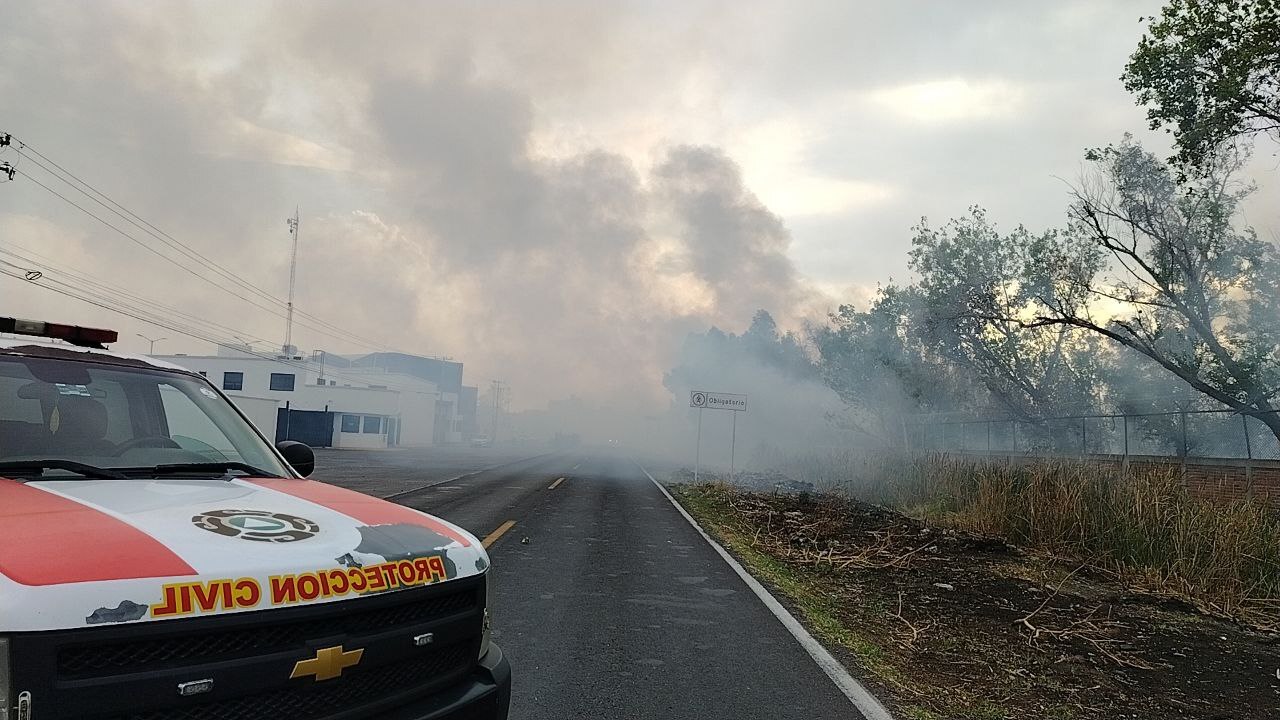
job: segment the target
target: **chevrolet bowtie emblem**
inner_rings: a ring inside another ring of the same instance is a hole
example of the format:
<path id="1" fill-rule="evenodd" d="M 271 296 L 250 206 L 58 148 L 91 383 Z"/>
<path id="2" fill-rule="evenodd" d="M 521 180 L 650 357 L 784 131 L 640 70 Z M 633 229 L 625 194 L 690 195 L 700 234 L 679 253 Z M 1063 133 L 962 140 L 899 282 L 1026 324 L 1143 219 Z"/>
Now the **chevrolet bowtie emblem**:
<path id="1" fill-rule="evenodd" d="M 318 650 L 315 658 L 299 661 L 295 665 L 290 677 L 292 679 L 313 676 L 316 681 L 322 681 L 336 678 L 340 676 L 344 669 L 357 665 L 360 661 L 363 653 L 363 648 L 344 652 L 343 647 L 339 645 Z"/>

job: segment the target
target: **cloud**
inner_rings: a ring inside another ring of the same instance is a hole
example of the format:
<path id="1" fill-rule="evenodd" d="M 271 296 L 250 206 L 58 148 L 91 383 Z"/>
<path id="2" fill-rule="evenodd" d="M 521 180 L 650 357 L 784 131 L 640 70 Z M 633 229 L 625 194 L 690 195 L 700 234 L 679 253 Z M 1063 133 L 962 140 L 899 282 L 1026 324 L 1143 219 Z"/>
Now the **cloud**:
<path id="1" fill-rule="evenodd" d="M 95 7 L 83 22 L 61 22 L 74 5 L 29 7 L 12 19 L 14 32 L 0 43 L 0 60 L 18 71 L 3 82 L 12 95 L 41 99 L 16 111 L 5 126 L 142 215 L 273 296 L 283 297 L 289 251 L 283 218 L 303 206 L 297 305 L 309 313 L 393 348 L 462 358 L 473 382 L 501 376 L 515 387 L 519 404 L 538 404 L 574 391 L 587 398 L 627 397 L 651 407 L 665 402 L 660 378 L 685 334 L 713 324 L 743 324 L 759 306 L 789 318 L 807 292 L 786 255 L 790 239 L 783 223 L 747 190 L 735 161 L 719 148 L 660 143 L 649 166 L 609 149 L 579 148 L 549 156 L 536 151 L 538 109 L 529 89 L 507 83 L 493 71 L 512 59 L 494 38 L 526 34 L 528 24 L 484 28 L 487 15 L 465 5 L 370 11 L 356 28 L 342 6 L 318 5 L 300 17 L 271 6 L 230 20 L 208 22 L 199 8 L 154 15 L 134 8 Z M 207 316 L 268 345 L 281 334 L 282 318 L 252 305 L 236 288 L 222 289 L 178 269 L 29 184 L 14 183 L 0 197 L 0 225 L 35 238 L 29 216 L 42 217 L 38 241 L 71 265 L 92 268 L 177 310 Z M 549 84 L 578 57 L 537 34 L 515 46 L 534 79 Z M 302 324 L 293 335 L 303 345 L 352 353 L 369 349 Z M 617 22 L 610 15 L 563 8 L 550 14 L 570 18 L 584 39 Z M 5 293 L 29 315 L 41 316 L 56 304 L 34 287 Z M 147 327 L 91 307 L 72 312 L 79 319 L 145 332 Z M 597 77 L 576 68 L 574 84 L 591 84 Z M 171 350 L 207 350 L 173 338 Z M 107 214 L 108 219 L 150 242 L 144 233 Z M 448 41 L 445 27 L 471 29 Z"/>
<path id="2" fill-rule="evenodd" d="M 1000 80 L 969 80 L 962 77 L 894 86 L 874 90 L 867 95 L 872 102 L 891 113 L 911 121 L 925 125 L 943 125 L 958 122 L 999 119 L 1011 119 L 1025 108 L 1028 94 L 1025 88 L 1011 82 Z"/>
<path id="3" fill-rule="evenodd" d="M 737 158 L 742 166 L 744 176 L 764 203 L 781 217 L 794 218 L 858 211 L 884 203 L 898 194 L 898 189 L 882 182 L 817 175 L 810 166 L 808 154 L 817 143 L 829 139 L 833 132 L 821 130 L 812 120 L 791 116 L 766 121 L 753 125 L 733 138 L 732 145 L 740 149 Z"/>
<path id="4" fill-rule="evenodd" d="M 744 185 L 739 167 L 721 151 L 715 148 L 686 146 L 673 149 L 665 161 L 655 169 L 655 198 L 666 212 L 666 219 L 671 229 L 682 242 L 686 260 L 685 268 L 706 281 L 716 294 L 719 308 L 731 316 L 746 317 L 760 307 L 774 307 L 789 313 L 801 292 L 799 276 L 787 255 L 790 237 L 780 218 L 763 205 Z"/>
<path id="5" fill-rule="evenodd" d="M 1060 216 L 1064 201 L 1052 174 L 1073 175 L 1082 149 L 1144 124 L 1115 77 L 1139 30 L 1115 21 L 1137 12 L 1086 1 L 1071 23 L 1047 22 L 1032 3 L 957 5 L 816 3 L 802 14 L 785 2 L 763 2 L 747 13 L 735 2 L 708 0 L 661 7 L 568 2 L 505 7 L 459 2 L 354 5 L 341 2 L 146 6 L 46 1 L 12 7 L 0 40 L 0 94 L 7 98 L 2 128 L 28 140 L 130 208 L 276 298 L 287 292 L 289 245 L 284 218 L 303 208 L 298 307 L 391 347 L 463 359 L 473 382 L 499 377 L 511 383 L 517 408 L 568 395 L 660 405 L 671 398 L 660 384 L 686 334 L 713 325 L 736 331 L 764 307 L 787 329 L 903 270 L 909 227 L 923 214 L 944 218 L 977 201 L 994 205 L 993 215 L 1040 226 Z M 30 184 L 0 184 L 0 230 L 82 269 L 89 268 L 184 312 L 204 315 L 268 342 L 282 340 L 283 320 L 156 258 Z M 80 308 L 1 277 L 6 306 L 24 316 L 56 315 L 119 327 L 127 338 L 148 328 L 95 308 Z M 301 326 L 293 334 L 302 345 L 354 353 L 368 348 Z M 1110 110 L 1080 116 L 1082 105 Z"/>

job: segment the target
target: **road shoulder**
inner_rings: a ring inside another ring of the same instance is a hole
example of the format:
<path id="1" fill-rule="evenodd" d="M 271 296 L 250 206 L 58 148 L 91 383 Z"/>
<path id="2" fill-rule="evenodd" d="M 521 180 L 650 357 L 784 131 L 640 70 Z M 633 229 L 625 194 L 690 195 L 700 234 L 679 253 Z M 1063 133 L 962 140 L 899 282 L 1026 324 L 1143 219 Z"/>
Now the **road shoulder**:
<path id="1" fill-rule="evenodd" d="M 799 609 L 807 616 L 811 614 L 797 606 L 796 598 L 783 592 L 782 597 L 790 602 L 779 601 L 777 595 L 779 587 L 768 588 L 757 578 L 763 576 L 768 582 L 781 579 L 776 572 L 769 572 L 768 559 L 761 554 L 753 552 L 744 542 L 732 542 L 738 539 L 719 533 L 721 540 L 730 540 L 731 546 L 739 546 L 737 555 L 744 557 L 753 570 L 748 570 L 739 559 L 708 533 L 699 521 L 667 489 L 642 467 L 642 471 L 667 499 L 734 571 L 788 631 L 821 669 L 867 720 L 892 720 L 891 713 L 870 690 L 850 674 L 846 668 L 795 616 L 793 611 Z M 822 630 L 824 623 L 812 623 L 815 629 Z"/>

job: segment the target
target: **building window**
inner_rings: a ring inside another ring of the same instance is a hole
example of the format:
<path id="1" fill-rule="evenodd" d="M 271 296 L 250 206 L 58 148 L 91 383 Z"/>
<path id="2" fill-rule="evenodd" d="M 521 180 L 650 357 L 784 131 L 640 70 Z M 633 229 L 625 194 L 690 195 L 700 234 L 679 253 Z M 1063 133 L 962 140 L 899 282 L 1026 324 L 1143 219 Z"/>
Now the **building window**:
<path id="1" fill-rule="evenodd" d="M 382 416 L 364 416 L 363 423 L 363 433 L 368 434 L 378 434 L 382 432 Z"/>
<path id="2" fill-rule="evenodd" d="M 341 432 L 346 433 L 360 433 L 360 423 L 361 419 L 359 415 L 343 414 L 341 421 Z"/>
<path id="3" fill-rule="evenodd" d="M 233 390 L 238 391 L 243 390 L 243 372 L 223 372 L 222 390 Z"/>
<path id="4" fill-rule="evenodd" d="M 269 389 L 273 391 L 294 391 L 295 387 L 295 375 L 287 373 L 270 373 Z"/>

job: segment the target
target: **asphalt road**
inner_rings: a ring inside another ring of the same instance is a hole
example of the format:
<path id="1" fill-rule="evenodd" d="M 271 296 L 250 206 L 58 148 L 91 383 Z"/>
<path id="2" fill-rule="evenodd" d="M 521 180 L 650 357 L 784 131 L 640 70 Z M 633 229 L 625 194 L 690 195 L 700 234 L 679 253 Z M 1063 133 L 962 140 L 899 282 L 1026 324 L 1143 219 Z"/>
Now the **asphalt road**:
<path id="1" fill-rule="evenodd" d="M 582 718 L 774 720 L 782 718 L 861 718 L 858 712 L 771 613 L 630 460 L 619 455 L 583 456 L 551 454 L 518 461 L 497 449 L 439 451 L 330 452 L 318 456 L 316 477 L 384 497 L 467 473 L 473 474 L 398 497 L 398 501 L 454 521 L 492 544 L 495 639 L 509 656 L 514 671 L 513 720 Z"/>
<path id="2" fill-rule="evenodd" d="M 403 448 L 371 451 L 349 450 L 315 449 L 316 467 L 311 478 L 337 484 L 368 494 L 383 497 L 412 490 L 421 486 L 535 456 L 544 451 L 540 449 L 476 448 L 461 446 L 445 446 L 426 450 Z"/>

